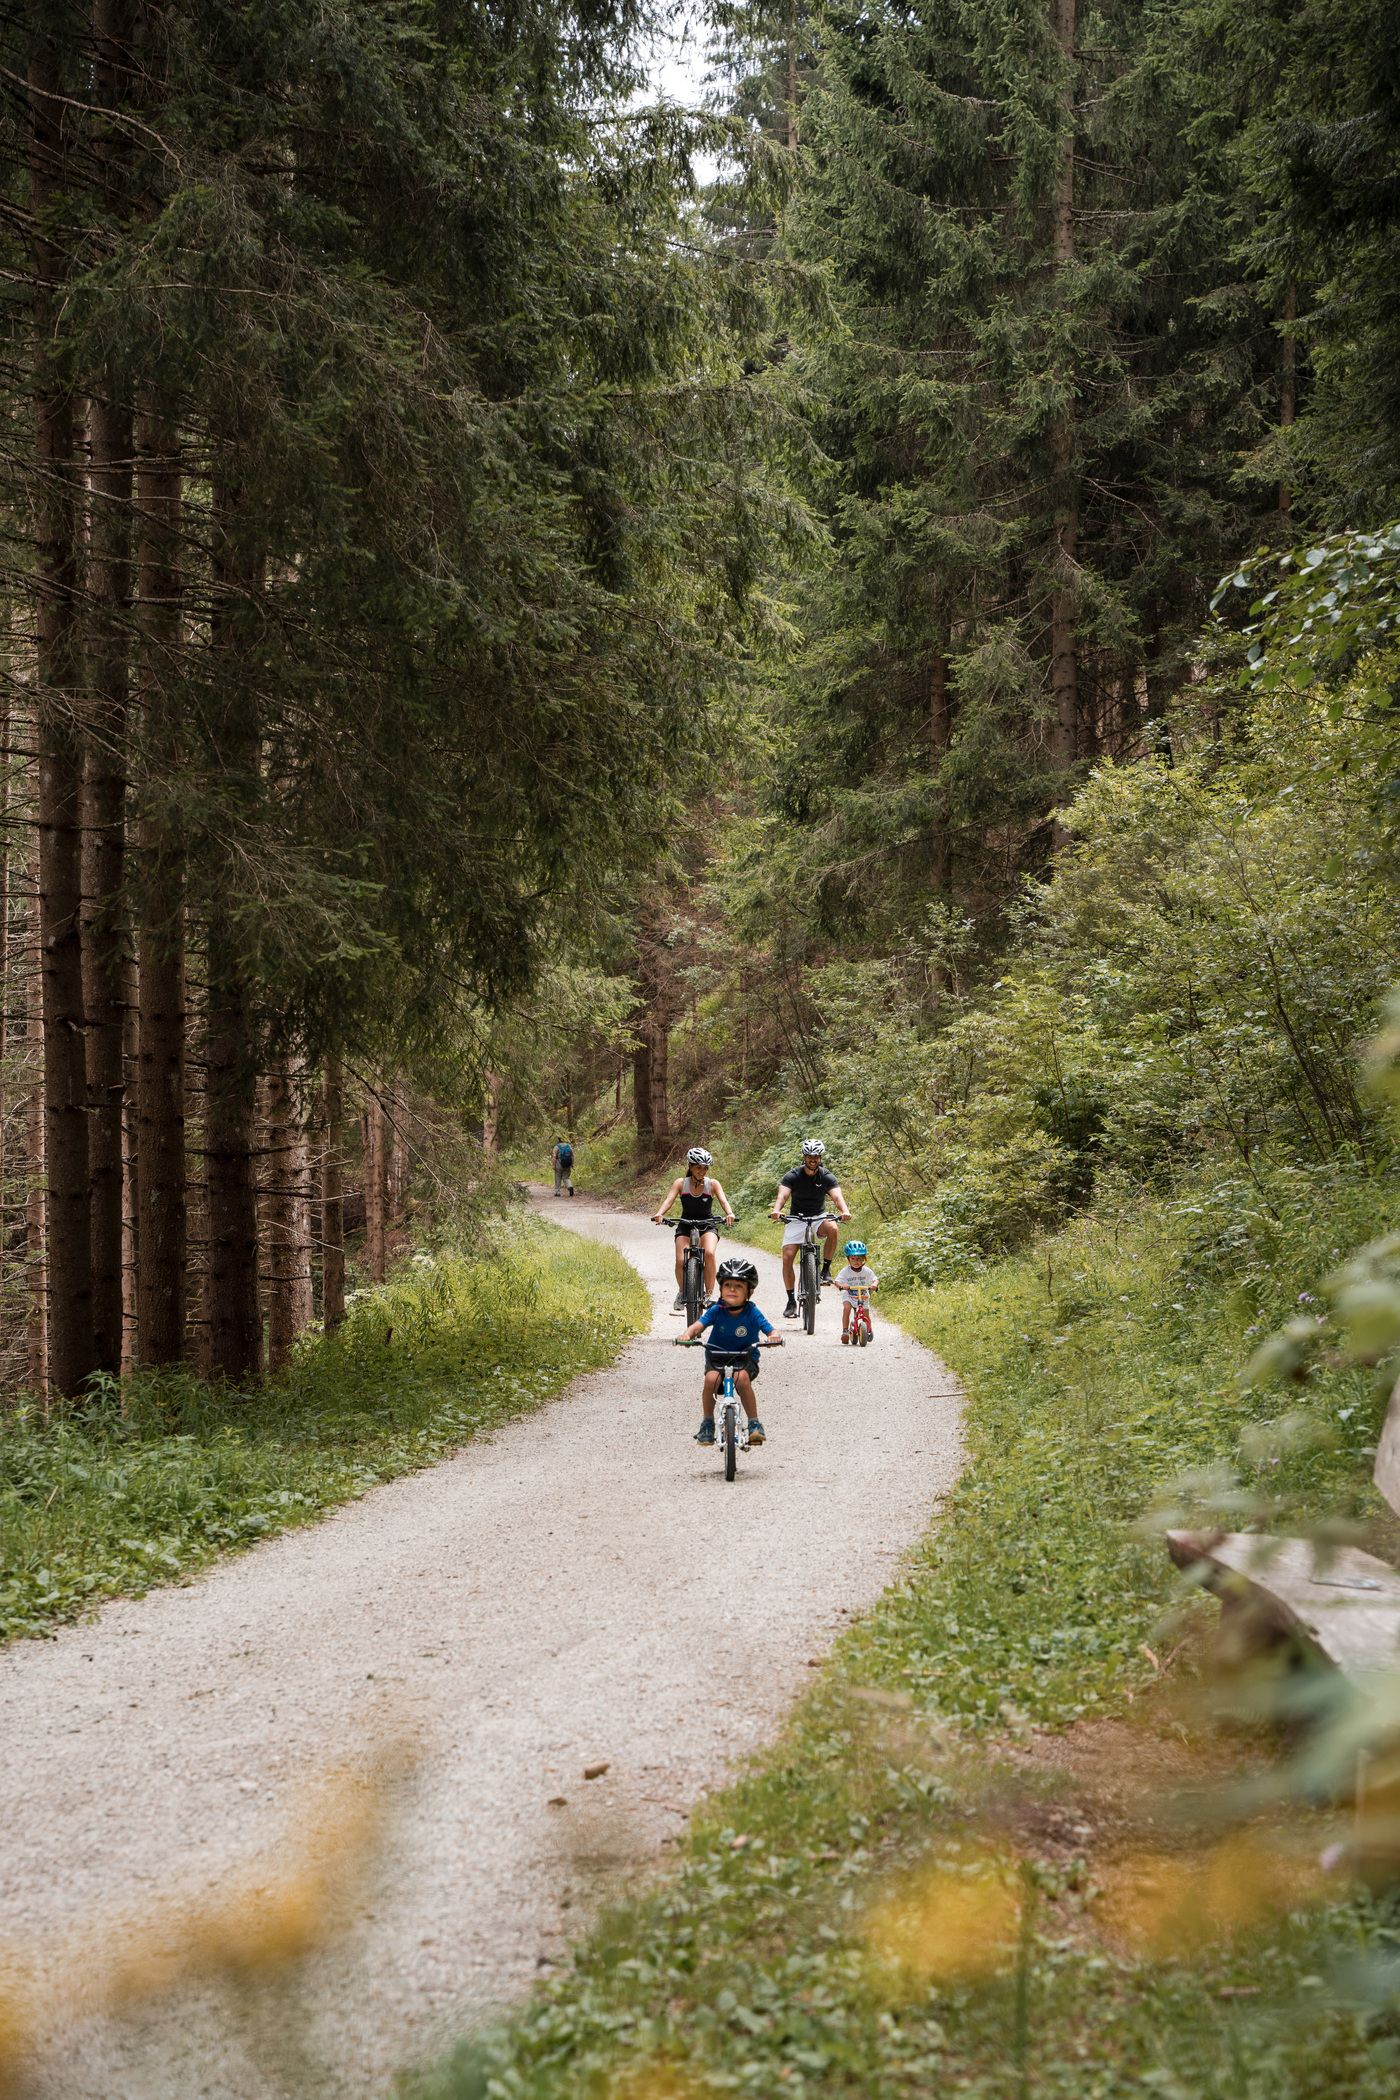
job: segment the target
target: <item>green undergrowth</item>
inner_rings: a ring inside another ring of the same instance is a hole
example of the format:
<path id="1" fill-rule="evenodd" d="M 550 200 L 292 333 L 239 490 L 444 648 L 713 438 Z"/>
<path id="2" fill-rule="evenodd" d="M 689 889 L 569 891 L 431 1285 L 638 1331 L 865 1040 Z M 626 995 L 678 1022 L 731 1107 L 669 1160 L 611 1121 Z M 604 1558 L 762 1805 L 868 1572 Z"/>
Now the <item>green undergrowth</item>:
<path id="1" fill-rule="evenodd" d="M 1318 1282 L 1347 1250 L 1393 1223 L 1395 1183 L 1342 1170 L 1261 1169 L 1246 1183 L 1207 1175 L 1173 1197 L 1110 1196 L 1051 1240 L 955 1286 L 907 1293 L 882 1310 L 939 1352 L 965 1388 L 968 1466 L 937 1522 L 877 1604 L 849 1632 L 768 1757 L 696 1815 L 675 1867 L 650 1892 L 608 1914 L 516 2021 L 472 2043 L 412 2092 L 420 2100 L 562 2100 L 591 2095 L 684 2100 L 710 2089 L 762 2094 L 901 2096 L 934 2089 L 993 2094 L 1350 2096 L 1394 2092 L 1396 2038 L 1331 1984 L 1341 1955 L 1388 1949 L 1389 1932 L 1362 1903 L 1301 1915 L 1185 1961 L 1131 1960 L 1096 1934 L 1092 1867 L 1020 1845 L 1028 1780 L 1010 1802 L 1002 1747 L 1010 1733 L 1108 1715 L 1141 1719 L 1155 1670 L 1142 1649 L 1197 1607 L 1179 1598 L 1153 1513 L 1271 1506 L 1283 1522 L 1342 1513 L 1384 1547 L 1387 1521 L 1367 1477 L 1383 1402 L 1369 1373 L 1323 1368 L 1286 1404 L 1275 1391 L 1241 1389 L 1238 1372 L 1261 1337 L 1316 1298 Z M 860 1921 L 902 1871 L 943 1858 L 954 1872 L 991 1855 L 1027 1858 L 1033 1906 L 1018 1974 L 975 1987 L 911 1989 L 872 1964 Z"/>
<path id="2" fill-rule="evenodd" d="M 314 1518 L 383 1482 L 434 1462 L 459 1445 L 553 1397 L 578 1373 L 606 1363 L 628 1337 L 650 1325 L 649 1300 L 635 1273 L 617 1252 L 524 1215 L 494 1225 L 478 1257 L 416 1256 L 388 1285 L 353 1296 L 344 1326 L 332 1336 L 307 1335 L 288 1371 L 258 1392 L 214 1388 L 185 1372 L 148 1376 L 110 1389 L 81 1416 L 45 1421 L 30 1409 L 0 1425 L 0 1638 L 39 1634 L 101 1600 L 188 1575 L 215 1556 Z"/>

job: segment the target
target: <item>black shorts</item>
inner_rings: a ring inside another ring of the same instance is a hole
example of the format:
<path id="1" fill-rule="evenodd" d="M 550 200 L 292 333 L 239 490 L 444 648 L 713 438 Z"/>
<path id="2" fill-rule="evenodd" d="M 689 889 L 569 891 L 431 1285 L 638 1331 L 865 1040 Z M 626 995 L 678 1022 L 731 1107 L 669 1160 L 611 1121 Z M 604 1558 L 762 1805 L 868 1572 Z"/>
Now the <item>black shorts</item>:
<path id="1" fill-rule="evenodd" d="M 677 1222 L 675 1235 L 677 1239 L 688 1240 L 693 1227 L 698 1227 L 702 1235 L 712 1233 L 719 1237 L 721 1223 L 717 1220 L 686 1220 Z"/>
<path id="2" fill-rule="evenodd" d="M 751 1355 L 746 1363 L 733 1365 L 735 1370 L 747 1369 L 751 1378 L 757 1378 L 761 1367 L 757 1351 Z M 706 1355 L 706 1369 L 724 1371 L 724 1361 L 716 1362 L 707 1350 Z"/>

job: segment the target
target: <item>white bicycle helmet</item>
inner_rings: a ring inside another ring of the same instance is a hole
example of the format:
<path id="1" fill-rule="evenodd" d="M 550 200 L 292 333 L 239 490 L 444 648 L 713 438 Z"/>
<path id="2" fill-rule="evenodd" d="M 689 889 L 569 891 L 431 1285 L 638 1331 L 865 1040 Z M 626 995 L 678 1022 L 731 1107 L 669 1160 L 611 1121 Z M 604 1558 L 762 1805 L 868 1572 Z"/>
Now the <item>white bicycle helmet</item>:
<path id="1" fill-rule="evenodd" d="M 802 1141 L 801 1148 L 801 1153 L 804 1158 L 811 1157 L 822 1158 L 825 1152 L 825 1143 L 819 1139 L 809 1138 Z"/>
<path id="2" fill-rule="evenodd" d="M 692 1147 L 687 1154 L 687 1163 L 708 1169 L 713 1162 L 711 1153 L 702 1147 Z"/>

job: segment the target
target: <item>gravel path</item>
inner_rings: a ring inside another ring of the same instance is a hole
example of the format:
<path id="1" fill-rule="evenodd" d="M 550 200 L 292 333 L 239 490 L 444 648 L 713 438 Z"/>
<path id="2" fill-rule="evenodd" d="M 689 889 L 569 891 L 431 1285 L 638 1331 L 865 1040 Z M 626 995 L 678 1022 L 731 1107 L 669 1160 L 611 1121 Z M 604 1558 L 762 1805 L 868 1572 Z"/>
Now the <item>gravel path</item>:
<path id="1" fill-rule="evenodd" d="M 578 1380 L 564 1397 L 424 1473 L 380 1488 L 318 1525 L 268 1542 L 189 1584 L 106 1606 L 97 1622 L 0 1652 L 1 1943 L 21 1950 L 66 2009 L 51 2021 L 35 2100 L 261 2100 L 307 2085 L 279 2051 L 293 2042 L 325 2067 L 324 2090 L 354 2097 L 382 2093 L 403 2062 L 431 2053 L 475 2014 L 518 1996 L 608 1886 L 656 1858 L 701 1793 L 768 1738 L 846 1616 L 874 1600 L 961 1465 L 958 1395 L 937 1358 L 878 1319 L 874 1349 L 841 1350 L 836 1294 L 823 1297 L 817 1332 L 766 1358 L 758 1393 L 770 1440 L 727 1486 L 715 1455 L 695 1446 L 700 1359 L 671 1350 L 672 1238 L 645 1220 L 538 1194 L 557 1223 L 618 1245 L 652 1289 L 655 1324 L 611 1369 Z M 346 1754 L 363 1756 L 378 1727 L 417 1746 L 417 1771 L 400 1784 L 389 1869 L 337 1951 L 316 1958 L 295 2009 L 240 2022 L 219 1995 L 190 1991 L 138 2019 L 110 2020 L 73 2007 L 93 1958 L 71 1955 L 74 1934 L 120 1946 L 176 1888 L 213 1900 L 250 1861 L 282 1858 L 301 1783 Z M 760 1301 L 775 1319 L 782 1305 L 777 1261 L 760 1253 Z"/>

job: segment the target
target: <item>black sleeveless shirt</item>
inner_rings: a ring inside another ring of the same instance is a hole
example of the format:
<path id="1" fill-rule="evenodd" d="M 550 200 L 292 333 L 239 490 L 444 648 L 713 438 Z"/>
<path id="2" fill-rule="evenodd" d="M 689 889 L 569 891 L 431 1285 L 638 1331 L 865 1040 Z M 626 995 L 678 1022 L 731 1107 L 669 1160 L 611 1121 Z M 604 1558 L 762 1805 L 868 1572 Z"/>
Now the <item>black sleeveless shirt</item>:
<path id="1" fill-rule="evenodd" d="M 683 1180 L 680 1196 L 682 1220 L 691 1221 L 710 1220 L 713 1216 L 712 1180 L 707 1176 L 703 1182 L 703 1192 L 698 1194 L 692 1192 L 692 1184 L 688 1176 Z"/>

